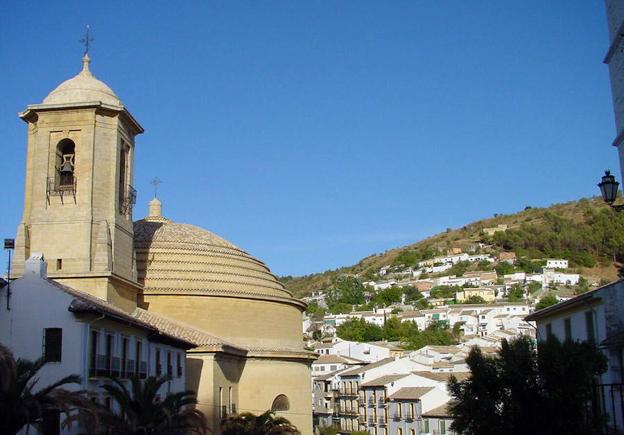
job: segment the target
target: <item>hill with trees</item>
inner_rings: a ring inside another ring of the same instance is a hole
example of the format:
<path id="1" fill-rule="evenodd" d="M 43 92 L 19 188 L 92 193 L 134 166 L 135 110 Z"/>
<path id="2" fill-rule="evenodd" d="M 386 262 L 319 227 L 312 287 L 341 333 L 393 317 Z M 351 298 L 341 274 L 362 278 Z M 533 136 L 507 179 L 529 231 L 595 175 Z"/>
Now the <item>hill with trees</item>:
<path id="1" fill-rule="evenodd" d="M 515 252 L 518 258 L 515 266 L 499 264 L 496 270 L 499 275 L 519 270 L 531 273 L 541 268 L 545 258 L 561 258 L 569 260 L 570 268 L 595 282 L 615 280 L 619 276 L 621 265 L 624 261 L 624 213 L 615 213 L 597 197 L 556 205 L 546 208 L 526 207 L 522 212 L 506 215 L 499 215 L 468 224 L 458 229 L 450 229 L 413 244 L 366 257 L 354 265 L 300 277 L 287 276 L 279 278 L 296 297 L 305 297 L 316 291 L 340 288 L 341 280 L 349 276 L 356 277 L 361 281 L 376 280 L 380 269 L 387 266 L 397 270 L 413 266 L 422 261 L 456 250 L 476 252 L 486 248 L 489 253 Z M 448 274 L 462 275 L 466 270 L 488 270 L 488 264 L 471 265 L 459 263 Z M 349 302 L 344 302 L 346 296 L 341 294 L 341 303 L 360 304 L 363 298 L 357 290 L 348 295 Z M 392 298 L 393 294 L 389 293 L 382 296 Z M 350 285 L 342 286 L 351 289 Z"/>

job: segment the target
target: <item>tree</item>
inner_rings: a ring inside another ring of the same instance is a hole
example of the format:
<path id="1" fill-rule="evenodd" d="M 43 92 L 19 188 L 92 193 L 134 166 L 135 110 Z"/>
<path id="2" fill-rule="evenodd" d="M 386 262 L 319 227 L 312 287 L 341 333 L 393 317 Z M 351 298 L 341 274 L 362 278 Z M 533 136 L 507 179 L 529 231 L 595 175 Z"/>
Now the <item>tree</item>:
<path id="1" fill-rule="evenodd" d="M 67 415 L 76 410 L 89 408 L 90 402 L 82 391 L 70 391 L 61 387 L 71 384 L 80 384 L 80 377 L 76 375 L 67 376 L 45 387 L 36 390 L 38 379 L 38 372 L 46 363 L 43 357 L 33 361 L 21 359 L 15 359 L 11 351 L 5 346 L 0 344 L 0 434 L 15 434 L 27 425 L 40 426 L 46 413 L 51 412 L 59 412 Z M 67 425 L 71 425 L 71 421 L 67 421 Z"/>
<path id="2" fill-rule="evenodd" d="M 401 302 L 403 291 L 402 287 L 396 286 L 392 286 L 388 288 L 381 290 L 376 293 L 371 301 L 373 306 L 377 306 L 386 307 L 394 303 Z"/>
<path id="3" fill-rule="evenodd" d="M 523 287 L 519 284 L 513 284 L 508 294 L 508 301 L 511 302 L 516 302 L 520 301 L 524 299 L 524 291 Z"/>
<path id="4" fill-rule="evenodd" d="M 462 303 L 469 304 L 485 304 L 486 302 L 484 298 L 483 300 L 483 297 L 476 295 L 472 295 L 474 296 L 471 296 Z"/>
<path id="5" fill-rule="evenodd" d="M 362 342 L 369 341 L 378 341 L 383 339 L 383 329 L 379 326 L 375 324 L 367 322 L 363 319 L 351 318 L 338 326 L 336 332 L 339 337 L 345 340 Z"/>
<path id="6" fill-rule="evenodd" d="M 521 337 L 511 341 L 503 340 L 501 348 L 495 357 L 485 356 L 478 347 L 472 348 L 466 360 L 471 370 L 470 378 L 460 382 L 452 376 L 449 382 L 449 390 L 453 399 L 450 406 L 450 412 L 454 419 L 451 428 L 459 433 L 467 435 L 488 435 L 492 433 L 550 435 L 560 434 L 579 435 L 589 435 L 598 434 L 600 429 L 600 416 L 588 411 L 587 405 L 593 397 L 592 379 L 606 370 L 606 359 L 594 344 L 568 341 L 561 343 L 552 335 L 546 342 L 541 342 L 537 347 L 529 337 Z"/>
<path id="7" fill-rule="evenodd" d="M 221 435 L 300 435 L 299 430 L 289 422 L 286 418 L 277 416 L 271 411 L 267 411 L 262 414 L 257 416 L 251 413 L 243 413 L 225 418 L 221 423 Z"/>
<path id="8" fill-rule="evenodd" d="M 334 307 L 338 304 L 358 305 L 365 302 L 364 293 L 365 288 L 361 282 L 354 276 L 341 276 L 335 280 L 332 287 L 327 292 L 326 300 L 330 311 L 334 312 Z"/>
<path id="9" fill-rule="evenodd" d="M 422 293 L 415 287 L 413 286 L 406 286 L 402 288 L 405 299 L 405 302 L 408 303 L 416 301 L 422 299 L 423 297 Z"/>
<path id="10" fill-rule="evenodd" d="M 163 399 L 158 394 L 161 387 L 171 379 L 167 376 L 159 377 L 151 376 L 142 381 L 137 377 L 132 377 L 129 390 L 123 382 L 116 378 L 110 378 L 111 384 L 102 385 L 103 389 L 111 396 L 118 406 L 110 410 L 102 409 L 102 425 L 106 430 L 119 435 L 150 435 L 183 434 L 189 433 L 202 434 L 206 432 L 206 422 L 203 413 L 196 409 L 197 400 L 194 391 L 183 391 L 166 395 Z"/>
<path id="11" fill-rule="evenodd" d="M 528 283 L 527 287 L 529 294 L 533 294 L 535 293 L 542 288 L 542 284 L 536 281 L 532 281 Z"/>
<path id="12" fill-rule="evenodd" d="M 542 298 L 540 300 L 536 305 L 536 309 L 539 310 L 543 309 L 556 304 L 558 303 L 558 301 L 555 295 L 551 294 L 547 294 Z"/>
<path id="13" fill-rule="evenodd" d="M 430 291 L 430 298 L 454 298 L 456 292 L 461 290 L 461 287 L 457 286 L 451 286 L 442 285 L 438 286 L 434 286 Z"/>

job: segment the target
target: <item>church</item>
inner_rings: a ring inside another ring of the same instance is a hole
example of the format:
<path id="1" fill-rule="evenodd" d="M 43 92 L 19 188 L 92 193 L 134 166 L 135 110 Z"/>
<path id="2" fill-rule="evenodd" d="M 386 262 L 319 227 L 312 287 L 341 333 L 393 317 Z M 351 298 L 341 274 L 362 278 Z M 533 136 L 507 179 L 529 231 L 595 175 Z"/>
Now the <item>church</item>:
<path id="1" fill-rule="evenodd" d="M 220 418 L 231 413 L 248 412 L 258 414 L 270 409 L 291 421 L 305 435 L 312 434 L 310 366 L 315 357 L 303 348 L 301 320 L 305 304 L 293 297 L 262 262 L 219 236 L 193 225 L 175 222 L 167 218 L 160 201 L 155 197 L 149 204 L 147 217 L 133 222 L 136 191 L 132 188 L 136 139 L 144 130 L 112 89 L 91 73 L 89 56 L 85 54 L 79 74 L 63 82 L 46 96 L 40 104 L 29 105 L 19 116 L 27 125 L 27 142 L 24 211 L 17 230 L 11 277 L 18 278 L 23 275 L 33 254 L 42 253 L 47 263 L 47 277 L 64 288 L 86 294 L 107 312 L 120 312 L 143 328 L 186 344 L 186 388 L 197 391 L 198 407 L 207 416 L 212 432 L 218 434 Z"/>

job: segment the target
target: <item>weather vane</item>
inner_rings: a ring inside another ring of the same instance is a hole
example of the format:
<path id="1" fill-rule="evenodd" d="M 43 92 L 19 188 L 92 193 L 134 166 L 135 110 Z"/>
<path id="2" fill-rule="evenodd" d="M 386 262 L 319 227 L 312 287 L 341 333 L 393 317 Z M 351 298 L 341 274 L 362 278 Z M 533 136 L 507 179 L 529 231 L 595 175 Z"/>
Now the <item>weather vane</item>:
<path id="1" fill-rule="evenodd" d="M 85 47 L 84 55 L 88 54 L 90 42 L 92 42 L 95 40 L 91 37 L 90 32 L 90 25 L 86 25 L 86 31 L 85 36 L 78 42 L 84 43 Z"/>
<path id="2" fill-rule="evenodd" d="M 157 198 L 158 185 L 162 183 L 162 182 L 157 176 L 155 177 L 154 177 L 150 183 L 154 186 L 154 198 Z"/>

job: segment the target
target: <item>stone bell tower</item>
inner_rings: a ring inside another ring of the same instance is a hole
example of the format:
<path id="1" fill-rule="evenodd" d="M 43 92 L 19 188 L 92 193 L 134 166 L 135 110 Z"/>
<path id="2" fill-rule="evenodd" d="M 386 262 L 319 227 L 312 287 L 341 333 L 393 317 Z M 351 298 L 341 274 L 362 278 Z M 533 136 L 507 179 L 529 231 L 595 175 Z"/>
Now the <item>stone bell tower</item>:
<path id="1" fill-rule="evenodd" d="M 24 208 L 22 220 L 17 230 L 14 269 L 16 276 L 23 274 L 24 264 L 31 252 L 43 252 L 48 262 L 48 277 L 74 288 L 88 292 L 128 310 L 134 308 L 140 287 L 136 280 L 136 269 L 133 242 L 132 210 L 136 194 L 132 186 L 135 136 L 143 133 L 143 129 L 108 86 L 94 77 L 89 70 L 90 58 L 85 54 L 81 73 L 57 86 L 40 104 L 30 105 L 19 115 L 28 125 L 28 135 Z"/>

